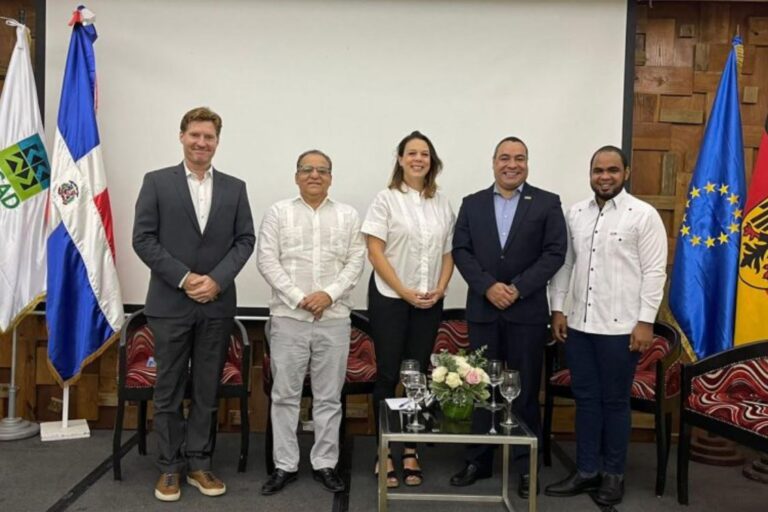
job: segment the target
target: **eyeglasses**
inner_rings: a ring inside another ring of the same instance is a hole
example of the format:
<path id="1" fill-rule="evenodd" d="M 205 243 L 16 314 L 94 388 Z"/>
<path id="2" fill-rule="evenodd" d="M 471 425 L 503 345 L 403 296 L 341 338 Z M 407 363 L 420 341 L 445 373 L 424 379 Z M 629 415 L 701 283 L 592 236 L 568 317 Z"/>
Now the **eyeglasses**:
<path id="1" fill-rule="evenodd" d="M 312 174 L 313 171 L 317 171 L 318 175 L 325 177 L 331 175 L 331 169 L 327 167 L 320 167 L 310 166 L 302 166 L 297 169 L 297 173 L 298 173 L 304 176 L 308 176 Z"/>

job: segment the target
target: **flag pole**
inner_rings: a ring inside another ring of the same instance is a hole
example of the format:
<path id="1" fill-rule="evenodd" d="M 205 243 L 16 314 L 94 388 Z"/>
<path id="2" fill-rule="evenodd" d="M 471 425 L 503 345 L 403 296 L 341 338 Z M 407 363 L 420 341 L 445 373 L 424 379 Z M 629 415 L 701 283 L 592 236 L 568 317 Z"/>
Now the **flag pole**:
<path id="1" fill-rule="evenodd" d="M 12 332 L 12 345 L 11 376 L 8 395 L 8 416 L 0 421 L 0 441 L 15 440 L 27 438 L 34 436 L 38 433 L 39 427 L 37 424 L 16 416 L 16 395 L 19 388 L 15 385 L 16 377 L 17 343 L 18 339 L 17 328 L 18 327 L 14 326 Z"/>

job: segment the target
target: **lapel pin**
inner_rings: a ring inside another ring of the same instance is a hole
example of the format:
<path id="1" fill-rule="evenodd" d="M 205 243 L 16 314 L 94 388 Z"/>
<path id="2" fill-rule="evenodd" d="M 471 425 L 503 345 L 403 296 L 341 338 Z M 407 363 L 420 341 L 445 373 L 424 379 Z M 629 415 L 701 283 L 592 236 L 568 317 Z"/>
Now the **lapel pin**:
<path id="1" fill-rule="evenodd" d="M 532 198 L 532 196 L 524 196 L 523 198 L 526 200 L 531 200 Z"/>

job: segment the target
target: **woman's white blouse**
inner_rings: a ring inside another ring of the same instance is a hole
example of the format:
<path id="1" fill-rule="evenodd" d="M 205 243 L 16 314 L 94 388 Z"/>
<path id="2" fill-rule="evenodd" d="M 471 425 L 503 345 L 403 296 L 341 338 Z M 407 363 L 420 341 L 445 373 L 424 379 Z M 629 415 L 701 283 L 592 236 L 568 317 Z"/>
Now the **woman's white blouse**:
<path id="1" fill-rule="evenodd" d="M 402 283 L 407 287 L 422 293 L 436 289 L 441 271 L 443 255 L 451 251 L 455 217 L 448 199 L 438 192 L 434 197 L 427 199 L 415 190 L 403 185 L 402 191 L 389 188 L 379 192 L 369 208 L 362 226 L 363 233 L 383 240 L 386 244 L 384 253 Z M 382 295 L 392 298 L 400 298 L 398 294 L 385 283 L 376 272 L 375 277 L 376 286 Z"/>

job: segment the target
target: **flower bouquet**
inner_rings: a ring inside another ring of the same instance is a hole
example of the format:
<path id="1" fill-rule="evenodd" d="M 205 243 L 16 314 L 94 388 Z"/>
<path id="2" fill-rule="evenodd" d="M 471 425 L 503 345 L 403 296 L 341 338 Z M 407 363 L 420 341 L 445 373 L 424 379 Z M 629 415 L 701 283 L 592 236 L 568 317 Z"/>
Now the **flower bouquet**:
<path id="1" fill-rule="evenodd" d="M 444 350 L 433 357 L 434 368 L 432 374 L 431 391 L 440 404 L 445 417 L 454 420 L 465 420 L 471 417 L 475 401 L 485 403 L 490 395 L 487 388 L 490 382 L 489 376 L 484 369 L 486 365 L 486 360 L 483 355 L 486 347 L 484 346 L 470 353 L 466 353 L 463 349 L 454 355 Z"/>

